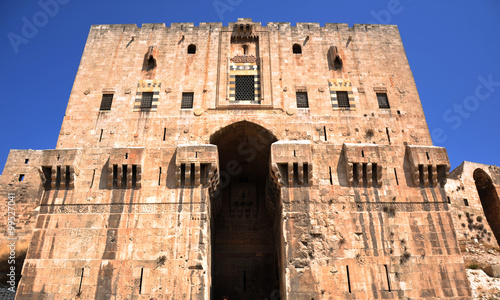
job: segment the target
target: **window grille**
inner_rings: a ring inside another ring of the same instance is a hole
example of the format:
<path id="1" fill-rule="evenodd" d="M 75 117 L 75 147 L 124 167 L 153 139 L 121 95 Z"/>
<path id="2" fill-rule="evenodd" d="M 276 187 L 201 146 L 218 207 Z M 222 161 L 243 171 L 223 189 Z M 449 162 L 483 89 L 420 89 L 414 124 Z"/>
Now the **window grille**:
<path id="1" fill-rule="evenodd" d="M 343 108 L 349 108 L 350 106 L 349 102 L 348 93 L 347 91 L 337 91 L 336 93 L 337 95 L 338 107 Z"/>
<path id="2" fill-rule="evenodd" d="M 192 109 L 193 107 L 193 103 L 194 93 L 190 92 L 188 93 L 182 93 L 181 109 Z"/>
<path id="3" fill-rule="evenodd" d="M 308 103 L 308 99 L 307 92 L 297 92 L 296 94 L 297 108 L 307 108 L 309 107 Z"/>
<path id="4" fill-rule="evenodd" d="M 153 92 L 143 92 L 142 95 L 141 105 L 140 108 L 143 109 L 148 109 L 152 108 L 153 94 Z"/>
<path id="5" fill-rule="evenodd" d="M 376 93 L 379 106 L 379 108 L 386 109 L 390 108 L 387 95 L 386 93 Z"/>
<path id="6" fill-rule="evenodd" d="M 236 76 L 235 79 L 235 99 L 236 101 L 245 100 L 255 100 L 255 79 L 253 75 L 245 75 L 243 76 Z"/>
<path id="7" fill-rule="evenodd" d="M 113 94 L 103 94 L 100 109 L 101 111 L 106 110 L 111 110 L 112 102 L 113 98 Z"/>

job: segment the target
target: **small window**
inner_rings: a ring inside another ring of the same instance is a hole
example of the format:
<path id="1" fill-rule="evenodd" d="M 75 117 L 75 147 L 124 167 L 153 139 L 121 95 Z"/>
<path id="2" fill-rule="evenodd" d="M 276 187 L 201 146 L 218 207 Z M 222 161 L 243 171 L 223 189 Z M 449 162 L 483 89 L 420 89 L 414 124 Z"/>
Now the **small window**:
<path id="1" fill-rule="evenodd" d="M 194 94 L 195 93 L 189 92 L 185 93 L 182 93 L 181 109 L 191 109 L 193 108 L 193 104 Z"/>
<path id="2" fill-rule="evenodd" d="M 309 108 L 308 101 L 307 92 L 297 92 L 296 94 L 297 108 Z"/>
<path id="3" fill-rule="evenodd" d="M 20 174 L 18 180 L 20 182 L 22 182 L 24 179 L 25 175 L 24 174 Z"/>
<path id="4" fill-rule="evenodd" d="M 467 199 L 463 199 L 464 203 L 465 206 L 469 206 L 468 200 Z"/>
<path id="5" fill-rule="evenodd" d="M 100 109 L 102 111 L 107 111 L 111 110 L 112 102 L 113 98 L 113 94 L 103 94 L 101 102 Z"/>
<path id="6" fill-rule="evenodd" d="M 248 55 L 248 45 L 244 45 L 242 46 L 244 55 Z"/>
<path id="7" fill-rule="evenodd" d="M 343 108 L 349 108 L 350 106 L 349 102 L 348 93 L 347 91 L 337 91 L 336 94 L 337 95 L 338 107 Z"/>
<path id="8" fill-rule="evenodd" d="M 254 101 L 255 99 L 255 77 L 252 75 L 244 75 L 238 76 L 238 74 L 235 78 L 235 100 L 237 101 L 248 100 Z"/>
<path id="9" fill-rule="evenodd" d="M 387 93 L 376 93 L 377 98 L 379 106 L 379 108 L 384 109 L 388 109 L 390 108 L 388 100 Z"/>
<path id="10" fill-rule="evenodd" d="M 25 159 L 25 164 L 28 164 L 29 163 L 29 159 Z"/>
<path id="11" fill-rule="evenodd" d="M 293 53 L 296 54 L 301 54 L 302 52 L 302 47 L 298 44 L 294 44 L 292 50 L 293 48 Z"/>
<path id="12" fill-rule="evenodd" d="M 190 54 L 196 54 L 196 46 L 193 44 L 192 44 L 188 46 L 187 53 Z"/>
<path id="13" fill-rule="evenodd" d="M 148 109 L 152 108 L 153 92 L 143 92 L 142 95 L 141 105 L 140 108 L 143 109 Z"/>

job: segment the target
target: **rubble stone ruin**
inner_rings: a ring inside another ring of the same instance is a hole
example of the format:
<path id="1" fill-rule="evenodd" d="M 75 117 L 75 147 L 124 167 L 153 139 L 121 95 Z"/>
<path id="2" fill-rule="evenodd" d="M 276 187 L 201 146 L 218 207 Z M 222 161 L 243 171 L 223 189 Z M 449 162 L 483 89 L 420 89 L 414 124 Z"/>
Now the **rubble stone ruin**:
<path id="1" fill-rule="evenodd" d="M 396 25 L 362 25 L 302 23 L 269 23 L 264 26 L 247 18 L 224 26 L 220 23 L 193 23 L 127 25 L 95 25 L 91 27 L 55 150 L 12 150 L 0 180 L 1 195 L 15 194 L 19 216 L 16 235 L 29 244 L 16 299 L 223 299 L 377 299 L 471 299 L 471 292 L 458 243 L 460 239 L 480 238 L 495 246 L 500 235 L 499 171 L 495 168 L 466 162 L 449 175 L 450 164 L 445 148 L 433 146 L 418 93 Z M 472 229 L 461 227 L 467 210 L 484 217 L 483 221 L 474 220 Z M 2 201 L 2 211 L 6 212 L 7 201 Z"/>

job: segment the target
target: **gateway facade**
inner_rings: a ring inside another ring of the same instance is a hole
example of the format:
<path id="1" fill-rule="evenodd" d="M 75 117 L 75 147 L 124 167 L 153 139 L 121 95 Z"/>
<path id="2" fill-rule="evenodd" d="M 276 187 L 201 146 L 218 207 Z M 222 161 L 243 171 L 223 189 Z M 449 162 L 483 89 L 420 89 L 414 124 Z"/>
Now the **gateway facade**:
<path id="1" fill-rule="evenodd" d="M 456 235 L 445 188 L 450 169 L 446 149 L 433 146 L 416 87 L 396 25 L 362 25 L 302 23 L 268 23 L 266 27 L 249 19 L 240 19 L 235 23 L 170 24 L 117 25 L 96 25 L 91 28 L 55 150 L 12 150 L 1 179 L 1 191 L 16 193 L 18 209 L 24 211 L 18 234 L 31 241 L 16 299 L 48 298 L 119 299 L 256 299 L 471 299 L 471 293 Z"/>

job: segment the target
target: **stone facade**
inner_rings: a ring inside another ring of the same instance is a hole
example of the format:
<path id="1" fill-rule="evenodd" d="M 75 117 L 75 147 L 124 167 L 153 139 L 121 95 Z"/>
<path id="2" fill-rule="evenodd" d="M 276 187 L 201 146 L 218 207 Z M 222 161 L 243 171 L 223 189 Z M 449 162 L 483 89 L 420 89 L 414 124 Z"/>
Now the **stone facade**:
<path id="1" fill-rule="evenodd" d="M 302 23 L 268 23 L 266 27 L 249 19 L 240 19 L 235 23 L 170 24 L 119 25 L 92 25 L 55 150 L 11 150 L 0 184 L 1 193 L 15 193 L 22 216 L 17 234 L 31 240 L 16 299 L 223 299 L 356 299 L 472 299 L 453 221 L 456 217 L 447 199 L 448 157 L 445 149 L 433 146 L 414 81 L 396 25 L 362 25 Z"/>

